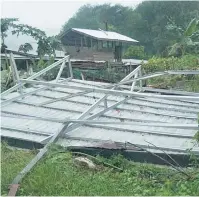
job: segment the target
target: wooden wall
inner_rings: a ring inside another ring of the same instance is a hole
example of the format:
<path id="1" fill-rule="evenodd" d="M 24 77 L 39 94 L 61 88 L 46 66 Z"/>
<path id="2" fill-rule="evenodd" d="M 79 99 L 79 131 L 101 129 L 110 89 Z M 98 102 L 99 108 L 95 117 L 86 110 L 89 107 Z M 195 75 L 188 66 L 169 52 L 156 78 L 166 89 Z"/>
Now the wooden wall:
<path id="1" fill-rule="evenodd" d="M 65 51 L 71 55 L 71 58 L 77 59 L 88 60 L 97 61 L 101 60 L 108 61 L 114 61 L 114 54 L 112 50 L 108 50 L 104 49 L 99 50 L 91 48 L 85 47 L 66 46 L 65 46 Z"/>

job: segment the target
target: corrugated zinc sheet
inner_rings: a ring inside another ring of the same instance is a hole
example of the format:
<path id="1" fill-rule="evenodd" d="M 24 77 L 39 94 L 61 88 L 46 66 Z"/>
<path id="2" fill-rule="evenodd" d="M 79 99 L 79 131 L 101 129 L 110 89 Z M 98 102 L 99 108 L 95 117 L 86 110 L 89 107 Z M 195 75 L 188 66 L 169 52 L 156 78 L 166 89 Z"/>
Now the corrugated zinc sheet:
<path id="1" fill-rule="evenodd" d="M 194 147 L 192 150 L 199 153 L 199 148 L 193 145 L 194 142 L 193 137 L 196 132 L 194 129 L 157 127 L 144 125 L 138 125 L 135 123 L 155 123 L 190 124 L 197 125 L 198 114 L 199 110 L 199 104 L 195 102 L 191 102 L 156 98 L 147 98 L 133 97 L 117 107 L 110 110 L 94 119 L 100 121 L 124 122 L 125 123 L 130 122 L 134 125 L 105 124 L 103 125 L 81 125 L 74 130 L 68 132 L 57 141 L 64 146 L 69 146 L 73 145 L 82 146 L 97 146 L 97 141 L 114 141 L 122 143 L 129 142 L 143 146 L 147 146 L 151 143 L 167 152 L 178 153 L 185 153 L 187 149 Z M 71 85 L 75 85 L 81 88 L 77 91 L 69 87 L 63 88 L 46 88 L 26 97 L 10 103 L 1 108 L 1 136 L 8 137 L 15 139 L 21 139 L 45 144 L 52 135 L 63 128 L 64 124 L 59 120 L 76 119 L 92 105 L 105 95 L 104 94 L 92 92 L 63 100 L 56 100 L 63 97 L 82 92 L 81 87 L 93 87 L 103 85 L 108 85 L 105 83 L 84 81 L 78 80 L 72 80 L 68 82 L 62 82 Z M 109 95 L 107 98 L 108 107 L 117 103 L 125 98 L 124 96 L 117 96 Z M 87 115 L 88 117 L 103 110 L 105 105 L 102 103 Z M 16 92 L 6 95 L 5 99 L 16 97 L 20 94 Z M 25 88 L 25 92 L 32 91 L 39 87 Z M 147 148 L 157 153 L 158 149 L 150 146 Z M 52 103 L 42 105 L 42 103 L 53 101 Z"/>
<path id="2" fill-rule="evenodd" d="M 76 28 L 72 28 L 72 30 L 77 32 L 80 33 L 93 37 L 100 40 L 118 41 L 129 42 L 138 42 L 138 41 L 124 35 L 119 34 L 119 33 L 108 31 L 98 30 L 84 29 Z"/>

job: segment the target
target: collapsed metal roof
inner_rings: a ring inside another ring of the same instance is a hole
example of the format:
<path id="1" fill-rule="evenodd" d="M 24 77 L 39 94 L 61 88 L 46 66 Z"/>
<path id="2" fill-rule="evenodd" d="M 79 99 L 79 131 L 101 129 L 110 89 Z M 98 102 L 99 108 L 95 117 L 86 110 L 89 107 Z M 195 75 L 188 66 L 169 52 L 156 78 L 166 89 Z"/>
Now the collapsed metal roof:
<path id="1" fill-rule="evenodd" d="M 71 31 L 86 35 L 97 39 L 100 40 L 114 41 L 127 42 L 140 42 L 136 40 L 126 36 L 118 33 L 116 32 L 100 30 L 83 29 L 77 28 L 72 28 L 67 32 L 65 32 L 62 36 L 66 35 L 67 33 Z"/>
<path id="2" fill-rule="evenodd" d="M 1 136 L 4 137 L 46 144 L 56 135 L 59 135 L 57 143 L 65 147 L 72 146 L 99 147 L 106 142 L 111 142 L 123 144 L 129 142 L 144 147 L 153 152 L 159 152 L 164 151 L 168 153 L 179 154 L 187 154 L 187 149 L 191 149 L 194 153 L 199 154 L 199 147 L 193 145 L 194 142 L 193 137 L 198 129 L 199 97 L 199 93 L 195 93 L 178 91 L 171 91 L 171 95 L 160 95 L 160 93 L 168 94 L 169 90 L 161 90 L 150 88 L 142 88 L 141 79 L 146 79 L 147 76 L 141 76 L 141 65 L 123 79 L 120 83 L 116 84 L 79 80 L 73 78 L 72 68 L 68 56 L 37 73 L 27 79 L 20 79 L 17 75 L 16 67 L 13 56 L 11 55 L 12 68 L 15 72 L 15 77 L 16 85 L 10 89 L 1 94 Z M 33 80 L 40 76 L 40 75 L 61 64 L 61 66 L 58 74 L 56 80 L 48 82 Z M 62 71 L 66 65 L 67 60 L 71 76 L 66 79 L 60 78 Z M 22 87 L 23 84 L 33 84 L 28 88 Z M 145 89 L 149 92 L 159 92 L 158 94 L 152 93 L 144 93 Z M 148 76 L 149 78 L 157 75 L 155 74 Z M 167 73 L 163 71 L 162 75 Z M 194 74 L 195 70 L 190 73 Z"/>

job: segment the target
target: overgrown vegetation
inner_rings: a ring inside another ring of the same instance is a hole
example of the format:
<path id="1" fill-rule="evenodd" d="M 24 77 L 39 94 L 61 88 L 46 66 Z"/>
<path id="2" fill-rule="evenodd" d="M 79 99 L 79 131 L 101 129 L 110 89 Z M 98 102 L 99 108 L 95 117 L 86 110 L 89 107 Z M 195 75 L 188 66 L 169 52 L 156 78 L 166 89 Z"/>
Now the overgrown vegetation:
<path id="1" fill-rule="evenodd" d="M 186 54 L 186 53 L 199 54 L 199 32 L 199 22 L 198 18 L 193 18 L 195 19 L 192 19 L 186 28 L 186 29 L 179 27 L 174 23 L 174 24 L 167 25 L 167 29 L 168 29 L 174 32 L 174 34 L 180 35 L 180 36 L 176 43 L 170 47 L 170 50 L 168 50 L 168 54 L 169 56 L 173 55 L 178 56 L 182 56 Z"/>
<path id="2" fill-rule="evenodd" d="M 1 143 L 1 195 L 7 195 L 8 189 L 9 184 L 10 184 L 15 176 L 28 164 L 30 160 L 34 157 L 35 153 L 34 151 L 28 151 L 12 149 L 6 144 L 5 143 Z"/>
<path id="3" fill-rule="evenodd" d="M 169 70 L 197 70 L 199 67 L 199 56 L 191 55 L 186 55 L 180 58 L 175 57 L 163 58 L 154 57 L 148 60 L 148 63 L 144 65 L 143 69 L 144 68 L 146 73 L 150 73 L 162 71 Z"/>
<path id="4" fill-rule="evenodd" d="M 128 59 L 132 58 L 137 59 L 148 59 L 148 57 L 145 52 L 144 49 L 144 47 L 142 46 L 131 46 L 125 51 L 127 52 L 125 52 L 123 57 Z"/>
<path id="5" fill-rule="evenodd" d="M 97 158 L 102 161 L 105 161 L 115 166 L 122 168 L 124 172 L 118 172 L 108 167 L 105 167 L 99 163 L 96 163 L 98 169 L 92 170 L 84 166 L 78 166 L 74 165 L 74 161 L 70 152 L 66 152 L 60 147 L 55 146 L 55 148 L 50 148 L 50 149 L 46 157 L 39 162 L 35 167 L 22 181 L 18 194 L 19 195 L 42 196 L 40 195 L 51 196 L 68 196 L 72 195 L 91 196 L 98 195 L 102 196 L 104 195 L 109 196 L 117 195 L 115 196 L 134 195 L 142 195 L 146 196 L 153 195 L 190 195 L 195 196 L 199 195 L 199 169 L 195 168 L 191 169 L 186 169 L 187 173 L 191 174 L 191 180 L 169 167 L 157 166 L 149 164 L 143 164 L 131 162 L 125 159 L 121 155 L 113 156 L 109 160 L 98 156 Z M 31 159 L 34 155 L 32 151 L 10 150 L 7 145 L 1 143 L 2 147 L 1 151 L 2 155 L 2 194 L 7 194 L 8 190 L 8 185 L 16 175 Z"/>
<path id="6" fill-rule="evenodd" d="M 81 79 L 81 72 L 84 73 L 84 76 L 86 80 L 98 81 L 113 82 L 111 83 L 118 82 L 125 77 L 125 73 L 119 72 L 114 69 L 115 68 L 110 69 L 106 68 L 98 70 L 83 70 L 76 68 L 78 69 L 73 69 L 73 73 L 75 78 L 80 79 Z"/>
<path id="7" fill-rule="evenodd" d="M 135 8 L 129 7 L 125 7 L 121 5 L 114 5 L 108 4 L 92 6 L 90 5 L 86 5 L 82 6 L 74 16 L 66 22 L 61 31 L 62 32 L 68 29 L 77 27 L 82 28 L 99 29 L 97 28 L 105 29 L 105 22 L 109 23 L 108 24 L 108 29 L 131 37 L 139 41 L 140 45 L 144 46 L 148 55 L 153 55 L 164 56 L 168 54 L 167 48 L 182 40 L 182 35 L 166 27 L 169 25 L 173 27 L 181 28 L 182 30 L 186 29 L 192 19 L 196 17 L 199 9 L 199 1 L 144 1 Z"/>
<path id="8" fill-rule="evenodd" d="M 199 58 L 198 56 L 190 55 L 186 55 L 180 58 L 174 57 L 164 58 L 160 58 L 154 57 L 148 60 L 148 63 L 143 65 L 143 68 L 146 74 L 163 71 L 172 70 L 198 70 L 199 68 Z M 189 91 L 199 92 L 199 76 L 197 75 L 168 75 L 170 76 L 165 76 L 155 77 L 148 80 L 147 83 L 148 84 L 161 88 L 162 88 L 171 89 L 169 88 L 175 89 L 175 88 L 184 90 Z"/>
<path id="9" fill-rule="evenodd" d="M 53 55 L 55 56 L 55 50 L 57 49 L 61 49 L 61 42 L 56 38 L 58 37 L 54 36 L 48 37 L 45 32 L 37 28 L 24 24 L 19 24 L 17 18 L 1 18 L 1 40 L 2 38 L 1 47 L 1 52 L 3 53 L 7 52 L 4 50 L 8 47 L 5 44 L 5 40 L 8 35 L 7 36 L 8 31 L 12 31 L 13 36 L 15 33 L 17 36 L 25 34 L 26 35 L 30 36 L 36 40 L 37 42 L 37 52 L 39 57 L 42 57 L 47 54 L 48 55 L 50 56 Z M 25 53 L 32 50 L 33 49 L 30 43 L 24 43 L 19 47 L 19 51 L 23 51 Z"/>

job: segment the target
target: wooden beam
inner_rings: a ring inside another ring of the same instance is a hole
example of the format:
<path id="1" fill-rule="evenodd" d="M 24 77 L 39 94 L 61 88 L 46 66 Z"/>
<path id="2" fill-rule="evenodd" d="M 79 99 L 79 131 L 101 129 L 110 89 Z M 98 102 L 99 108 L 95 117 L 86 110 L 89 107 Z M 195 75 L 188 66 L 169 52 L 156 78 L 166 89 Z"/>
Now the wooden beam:
<path id="1" fill-rule="evenodd" d="M 81 48 L 83 48 L 83 38 L 81 36 Z"/>
<path id="2" fill-rule="evenodd" d="M 93 45 L 92 38 L 90 38 L 91 48 L 92 49 L 93 49 Z"/>

